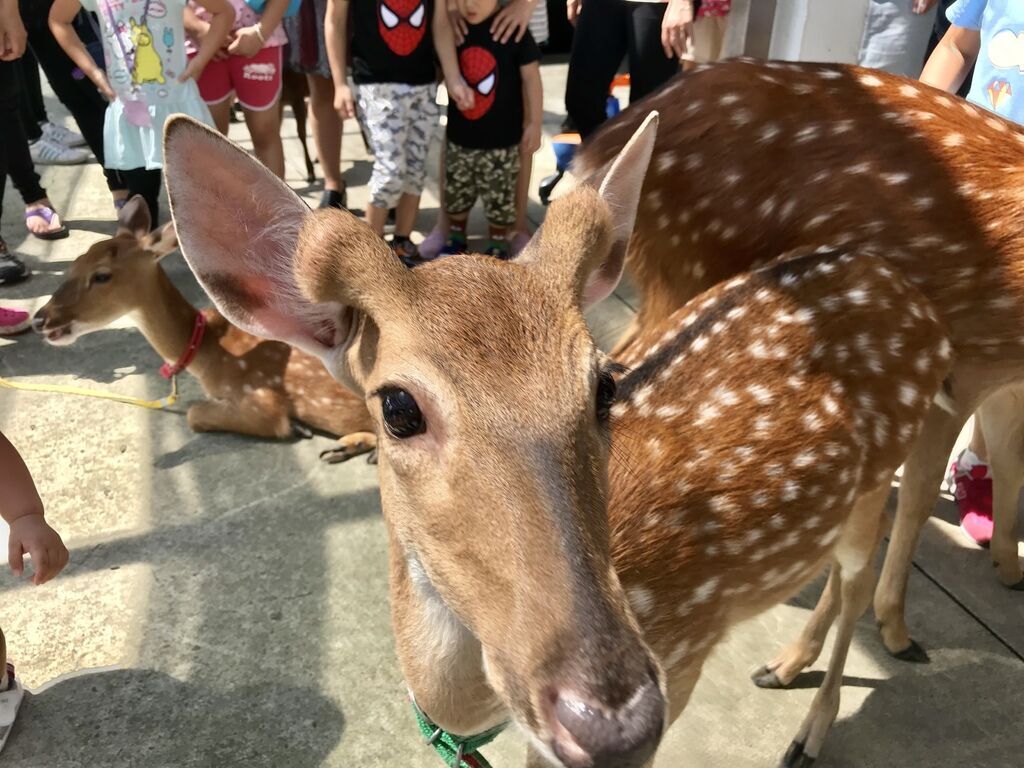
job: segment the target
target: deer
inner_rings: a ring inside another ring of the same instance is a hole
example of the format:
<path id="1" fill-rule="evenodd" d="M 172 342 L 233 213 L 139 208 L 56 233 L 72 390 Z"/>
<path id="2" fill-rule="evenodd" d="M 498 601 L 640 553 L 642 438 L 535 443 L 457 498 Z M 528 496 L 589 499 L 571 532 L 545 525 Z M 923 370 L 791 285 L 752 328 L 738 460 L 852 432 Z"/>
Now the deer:
<path id="1" fill-rule="evenodd" d="M 512 719 L 528 737 L 528 768 L 637 768 L 650 765 L 665 729 L 684 710 L 707 655 L 732 625 L 786 599 L 831 563 L 828 605 L 809 634 L 812 643 L 838 618 L 838 638 L 824 683 L 784 758 L 787 766 L 811 765 L 838 710 L 841 677 L 855 622 L 868 605 L 889 482 L 922 428 L 953 364 L 950 335 L 929 300 L 884 257 L 840 249 L 796 253 L 710 289 L 638 336 L 642 354 L 628 371 L 596 347 L 582 313 L 617 287 L 656 136 L 658 114 L 650 113 L 600 178 L 554 200 L 538 233 L 517 260 L 503 262 L 469 254 L 406 268 L 365 224 L 343 210 L 308 211 L 296 194 L 233 143 L 185 116 L 168 121 L 164 141 L 167 190 L 184 257 L 216 305 L 234 324 L 317 355 L 338 380 L 362 395 L 377 427 L 381 504 L 389 542 L 389 594 L 398 661 L 418 713 L 458 746 L 457 765 L 470 738 Z M 733 469 L 714 474 L 675 458 L 693 446 L 703 461 L 730 462 Z"/>
<path id="2" fill-rule="evenodd" d="M 922 528 L 933 507 L 949 455 L 965 421 L 974 410 L 991 433 L 995 531 L 990 554 L 1001 584 L 1024 591 L 1024 579 L 1017 553 L 1017 500 L 1024 476 L 1020 437 L 1024 430 L 1024 334 L 1024 227 L 1017 178 L 1024 168 L 1024 132 L 1017 125 L 965 101 L 918 82 L 854 66 L 768 62 L 740 59 L 683 73 L 654 94 L 607 123 L 578 154 L 573 171 L 581 180 L 601 175 L 651 109 L 666 115 L 641 199 L 626 263 L 643 301 L 637 317 L 611 354 L 628 365 L 645 354 L 641 333 L 714 284 L 762 264 L 791 249 L 829 245 L 885 257 L 929 298 L 953 336 L 956 363 L 950 379 L 950 395 L 933 408 L 904 467 L 891 539 L 874 599 L 874 611 L 886 649 L 899 660 L 927 662 L 928 652 L 910 636 L 905 619 L 905 598 L 912 557 Z M 761 685 L 788 685 L 817 653 L 787 650 L 754 676 Z"/>
<path id="3" fill-rule="evenodd" d="M 116 235 L 97 242 L 73 262 L 63 283 L 33 318 L 33 326 L 51 346 L 68 346 L 84 335 L 99 330 L 125 315 L 132 315 L 149 344 L 165 361 L 160 372 L 166 379 L 186 370 L 198 379 L 208 399 L 189 406 L 186 422 L 194 432 L 223 431 L 276 440 L 312 435 L 310 428 L 339 437 L 337 445 L 320 453 L 322 461 L 338 463 L 364 453 L 372 453 L 376 444 L 374 425 L 362 401 L 333 378 L 316 358 L 279 342 L 265 340 L 236 328 L 214 309 L 197 311 L 171 282 L 159 261 L 178 247 L 173 222 L 153 232 L 148 209 L 142 196 L 133 196 L 120 211 Z"/>

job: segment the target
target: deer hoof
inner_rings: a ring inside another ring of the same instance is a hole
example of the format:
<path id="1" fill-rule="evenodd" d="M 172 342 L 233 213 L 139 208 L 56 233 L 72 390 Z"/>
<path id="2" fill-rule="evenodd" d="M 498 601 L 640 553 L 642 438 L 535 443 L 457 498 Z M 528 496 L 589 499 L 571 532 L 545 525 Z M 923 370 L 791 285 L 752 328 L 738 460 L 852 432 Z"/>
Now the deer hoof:
<path id="1" fill-rule="evenodd" d="M 765 689 L 783 689 L 789 686 L 778 675 L 775 670 L 771 670 L 767 666 L 763 666 L 751 675 L 751 679 L 757 687 Z"/>
<path id="2" fill-rule="evenodd" d="M 809 755 L 804 752 L 804 743 L 797 741 L 793 741 L 787 751 L 780 765 L 783 768 L 809 768 L 815 763 L 815 758 Z"/>
<path id="3" fill-rule="evenodd" d="M 366 463 L 372 465 L 378 465 L 378 452 L 376 447 L 367 455 Z"/>
<path id="4" fill-rule="evenodd" d="M 305 425 L 294 420 L 291 424 L 293 436 L 304 439 L 311 439 L 313 436 L 313 432 Z"/>
<path id="5" fill-rule="evenodd" d="M 897 652 L 890 652 L 891 655 L 898 660 L 911 663 L 918 663 L 922 664 L 930 662 L 930 657 L 924 648 L 915 641 L 911 640 L 910 645 L 906 648 Z"/>
<path id="6" fill-rule="evenodd" d="M 340 446 L 338 447 L 329 449 L 322 451 L 319 455 L 319 459 L 326 463 L 331 464 L 344 463 L 359 453 L 352 451 L 350 446 Z"/>

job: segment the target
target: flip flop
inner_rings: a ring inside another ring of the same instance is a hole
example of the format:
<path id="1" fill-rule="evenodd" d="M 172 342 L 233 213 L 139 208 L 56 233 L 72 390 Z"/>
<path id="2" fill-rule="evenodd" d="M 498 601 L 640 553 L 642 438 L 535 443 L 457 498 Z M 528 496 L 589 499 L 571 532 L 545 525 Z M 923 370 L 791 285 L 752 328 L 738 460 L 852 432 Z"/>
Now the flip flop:
<path id="1" fill-rule="evenodd" d="M 24 696 L 24 690 L 20 682 L 15 676 L 14 665 L 7 663 L 8 689 L 0 693 L 0 750 L 3 749 L 14 723 L 20 706 Z"/>
<path id="2" fill-rule="evenodd" d="M 24 215 L 26 222 L 30 219 L 36 217 L 42 218 L 46 222 L 48 226 L 52 224 L 53 217 L 57 215 L 54 209 L 48 206 L 43 205 L 26 211 Z M 49 241 L 65 238 L 69 236 L 69 229 L 62 223 L 60 230 L 38 233 L 30 231 L 31 234 L 40 239 Z"/>

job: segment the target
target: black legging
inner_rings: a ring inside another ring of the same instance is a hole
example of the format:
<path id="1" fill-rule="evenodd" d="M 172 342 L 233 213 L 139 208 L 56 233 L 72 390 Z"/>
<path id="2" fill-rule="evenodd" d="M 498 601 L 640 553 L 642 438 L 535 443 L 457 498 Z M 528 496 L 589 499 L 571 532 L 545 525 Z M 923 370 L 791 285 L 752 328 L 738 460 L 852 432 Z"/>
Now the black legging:
<path id="1" fill-rule="evenodd" d="M 628 55 L 630 79 L 630 103 L 635 102 L 656 89 L 681 70 L 678 59 L 666 57 L 661 42 L 661 27 L 667 4 L 662 2 L 630 2 L 626 0 L 584 0 L 574 35 L 569 65 L 565 100 L 568 116 L 585 140 L 606 118 L 606 103 L 611 82 L 624 56 Z"/>
<path id="2" fill-rule="evenodd" d="M 43 70 L 56 96 L 72 115 L 87 144 L 100 163 L 104 163 L 103 130 L 107 102 L 89 79 L 75 80 L 72 75 L 75 65 L 62 49 L 50 31 L 48 24 L 49 10 L 53 0 L 21 0 L 21 12 L 28 35 L 28 44 Z M 126 184 L 119 172 L 105 169 L 108 188 L 113 191 L 126 189 Z"/>
<path id="3" fill-rule="evenodd" d="M 142 195 L 146 202 L 150 212 L 151 225 L 155 229 L 159 222 L 159 207 L 158 200 L 161 188 L 162 178 L 162 173 L 160 169 L 148 170 L 140 168 L 120 172 L 127 184 L 130 196 L 137 194 Z"/>
<path id="4" fill-rule="evenodd" d="M 40 184 L 40 177 L 35 171 L 29 150 L 28 142 L 19 113 L 23 74 L 19 61 L 7 62 L 0 61 L 0 214 L 2 207 L 7 175 L 11 176 L 12 181 L 26 203 L 31 203 L 46 197 L 46 191 Z"/>
<path id="5" fill-rule="evenodd" d="M 34 141 L 41 137 L 42 133 L 40 124 L 48 120 L 41 90 L 41 85 L 38 62 L 29 48 L 19 60 L 23 78 L 22 83 L 23 87 L 20 98 L 25 131 L 30 141 Z"/>

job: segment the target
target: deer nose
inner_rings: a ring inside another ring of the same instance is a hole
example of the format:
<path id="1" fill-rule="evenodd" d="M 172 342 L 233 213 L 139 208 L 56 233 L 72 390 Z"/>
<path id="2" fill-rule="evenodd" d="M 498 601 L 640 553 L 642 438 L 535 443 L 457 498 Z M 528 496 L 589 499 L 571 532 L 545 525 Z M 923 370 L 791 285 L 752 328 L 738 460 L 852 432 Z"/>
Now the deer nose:
<path id="1" fill-rule="evenodd" d="M 34 314 L 32 321 L 32 327 L 35 332 L 40 333 L 43 331 L 47 319 L 47 315 L 45 308 L 41 308 Z"/>
<path id="2" fill-rule="evenodd" d="M 553 739 L 553 751 L 567 768 L 641 768 L 652 758 L 663 733 L 666 708 L 666 702 L 656 682 L 652 678 L 640 688 L 616 711 L 608 712 L 572 692 L 562 691 L 557 694 L 554 704 L 554 716 L 561 728 L 556 727 Z"/>

